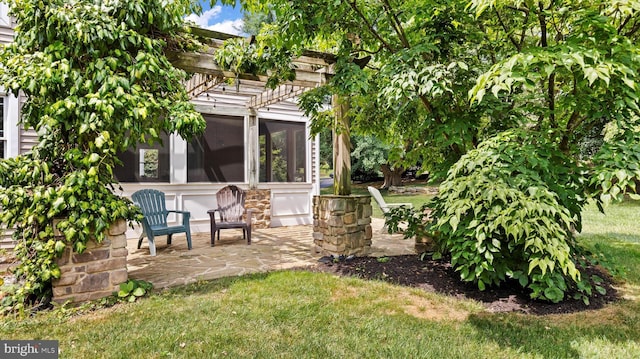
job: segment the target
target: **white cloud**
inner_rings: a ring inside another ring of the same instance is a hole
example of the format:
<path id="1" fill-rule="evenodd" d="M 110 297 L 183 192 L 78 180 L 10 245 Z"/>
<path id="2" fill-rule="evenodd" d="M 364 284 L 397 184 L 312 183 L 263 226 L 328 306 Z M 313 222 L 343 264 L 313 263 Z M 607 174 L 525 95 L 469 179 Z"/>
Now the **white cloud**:
<path id="1" fill-rule="evenodd" d="M 226 20 L 222 22 L 210 25 L 205 28 L 216 31 L 229 34 L 238 35 L 244 35 L 241 30 L 244 23 L 242 19 L 237 19 L 233 20 Z"/>
<path id="2" fill-rule="evenodd" d="M 222 6 L 215 6 L 210 9 L 205 11 L 200 15 L 192 14 L 186 17 L 185 20 L 190 21 L 196 24 L 197 26 L 205 28 L 208 27 L 210 21 L 218 17 L 222 11 Z"/>

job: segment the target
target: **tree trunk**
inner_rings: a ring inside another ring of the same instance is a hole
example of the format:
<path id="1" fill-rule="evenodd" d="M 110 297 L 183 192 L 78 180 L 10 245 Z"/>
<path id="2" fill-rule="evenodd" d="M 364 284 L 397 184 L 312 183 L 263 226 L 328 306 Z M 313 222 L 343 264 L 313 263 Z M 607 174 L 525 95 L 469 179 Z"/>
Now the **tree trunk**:
<path id="1" fill-rule="evenodd" d="M 404 170 L 403 168 L 392 168 L 387 164 L 380 166 L 384 176 L 384 182 L 381 189 L 387 189 L 391 186 L 402 186 L 401 176 Z"/>
<path id="2" fill-rule="evenodd" d="M 350 134 L 350 125 L 348 117 L 346 116 L 349 108 L 348 97 L 342 97 L 334 94 L 332 99 L 335 118 L 333 131 L 334 143 L 333 155 L 334 159 L 334 195 L 351 195 L 351 160 L 350 153 L 351 149 Z"/>

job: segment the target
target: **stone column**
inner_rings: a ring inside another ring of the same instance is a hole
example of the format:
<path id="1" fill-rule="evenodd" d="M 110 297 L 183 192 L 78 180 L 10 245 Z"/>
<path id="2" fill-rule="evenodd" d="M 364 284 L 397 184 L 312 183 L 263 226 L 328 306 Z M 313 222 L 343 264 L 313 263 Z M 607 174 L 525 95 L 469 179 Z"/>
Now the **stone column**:
<path id="1" fill-rule="evenodd" d="M 270 205 L 271 191 L 270 189 L 250 189 L 246 192 L 245 207 L 247 209 L 253 209 L 253 219 L 252 228 L 270 228 L 271 218 L 271 209 Z"/>
<path id="2" fill-rule="evenodd" d="M 326 195 L 313 197 L 313 207 L 314 229 L 313 236 L 316 252 L 326 255 L 346 255 L 365 256 L 370 253 L 372 238 L 371 217 L 372 211 L 370 195 L 352 195 L 348 196 Z"/>
<path id="3" fill-rule="evenodd" d="M 92 241 L 87 244 L 87 249 L 81 254 L 75 253 L 68 247 L 58 261 L 61 272 L 61 277 L 53 282 L 53 300 L 60 303 L 68 301 L 75 303 L 93 300 L 109 296 L 119 289 L 119 285 L 128 279 L 127 265 L 126 230 L 126 221 L 120 220 L 112 225 L 108 230 L 105 240 L 99 244 Z"/>

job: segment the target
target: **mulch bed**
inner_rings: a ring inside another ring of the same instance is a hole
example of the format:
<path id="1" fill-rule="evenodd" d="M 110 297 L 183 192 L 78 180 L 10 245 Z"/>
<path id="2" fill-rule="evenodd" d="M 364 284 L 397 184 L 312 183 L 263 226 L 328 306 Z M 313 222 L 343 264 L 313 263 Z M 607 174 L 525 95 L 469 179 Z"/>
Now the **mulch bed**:
<path id="1" fill-rule="evenodd" d="M 418 288 L 463 299 L 472 299 L 482 303 L 492 312 L 517 312 L 540 315 L 567 313 L 598 309 L 619 299 L 618 293 L 613 286 L 613 279 L 598 267 L 581 268 L 582 276 L 596 274 L 605 280 L 601 285 L 606 289 L 606 295 L 597 294 L 590 298 L 590 305 L 585 305 L 582 300 L 567 299 L 557 304 L 531 299 L 528 292 L 524 290 L 517 282 L 506 282 L 499 288 L 489 288 L 482 292 L 474 284 L 462 282 L 458 273 L 454 271 L 446 259 L 435 260 L 428 258 L 421 260 L 418 255 L 390 256 L 387 261 L 372 257 L 360 257 L 331 261 L 324 257 L 315 268 L 316 271 L 327 272 L 343 276 L 351 276 L 367 279 L 380 280 L 400 285 Z"/>

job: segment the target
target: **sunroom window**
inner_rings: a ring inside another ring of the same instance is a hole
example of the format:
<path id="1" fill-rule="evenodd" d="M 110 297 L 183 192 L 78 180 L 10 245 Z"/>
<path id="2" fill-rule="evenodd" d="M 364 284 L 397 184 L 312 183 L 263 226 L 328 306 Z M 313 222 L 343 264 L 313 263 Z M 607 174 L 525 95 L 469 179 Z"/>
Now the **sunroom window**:
<path id="1" fill-rule="evenodd" d="M 260 166 L 259 178 L 260 182 L 306 182 L 306 129 L 304 123 L 269 120 L 260 120 L 259 130 Z"/>
<path id="2" fill-rule="evenodd" d="M 169 136 L 165 134 L 161 134 L 162 144 L 158 143 L 153 145 L 139 144 L 136 149 L 131 149 L 119 154 L 119 158 L 123 162 L 123 166 L 117 166 L 114 170 L 115 176 L 119 182 L 129 182 L 133 183 L 144 182 L 170 182 L 170 149 Z"/>
<path id="3" fill-rule="evenodd" d="M 187 160 L 188 172 L 187 176 L 188 182 L 244 182 L 245 172 L 245 151 L 244 118 L 227 116 L 211 115 L 203 115 L 206 122 L 206 129 L 203 135 L 193 139 L 188 145 L 188 156 Z"/>

